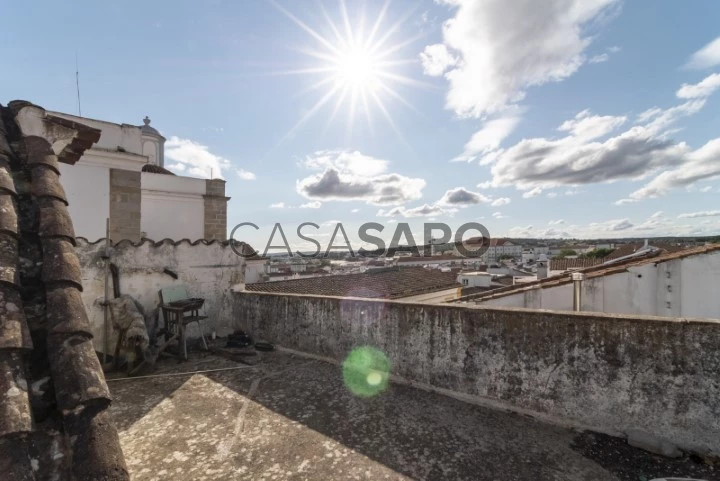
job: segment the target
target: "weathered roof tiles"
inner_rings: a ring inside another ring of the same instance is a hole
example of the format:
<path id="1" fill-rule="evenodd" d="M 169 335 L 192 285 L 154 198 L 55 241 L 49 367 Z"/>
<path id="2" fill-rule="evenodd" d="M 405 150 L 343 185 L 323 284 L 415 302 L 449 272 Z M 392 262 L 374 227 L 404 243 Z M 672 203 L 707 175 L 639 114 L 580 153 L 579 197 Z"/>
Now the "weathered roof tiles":
<path id="1" fill-rule="evenodd" d="M 5 479 L 129 480 L 116 430 L 107 416 L 110 396 L 99 361 L 92 344 L 92 333 L 81 295 L 82 285 L 80 265 L 74 249 L 74 229 L 66 206 L 67 201 L 59 179 L 58 162 L 74 163 L 100 135 L 96 129 L 49 115 L 42 109 L 26 102 L 12 102 L 7 108 L 0 106 L 0 471 Z M 22 355 L 32 349 L 32 356 Z"/>

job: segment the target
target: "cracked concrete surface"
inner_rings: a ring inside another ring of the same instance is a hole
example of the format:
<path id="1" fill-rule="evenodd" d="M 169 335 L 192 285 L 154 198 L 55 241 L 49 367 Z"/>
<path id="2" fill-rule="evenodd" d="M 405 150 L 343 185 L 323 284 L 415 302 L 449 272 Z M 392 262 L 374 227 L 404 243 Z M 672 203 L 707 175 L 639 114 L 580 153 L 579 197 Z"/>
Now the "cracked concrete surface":
<path id="1" fill-rule="evenodd" d="M 113 381 L 109 383 L 115 399 L 112 409 L 129 468 L 135 480 L 336 480 L 616 480 L 612 474 L 570 448 L 575 432 L 514 414 L 486 409 L 416 389 L 391 384 L 387 391 L 372 399 L 355 398 L 344 386 L 339 366 L 280 352 L 264 353 L 261 363 L 248 367 L 212 355 L 197 354 L 188 363 L 163 362 L 160 373 L 215 369 L 237 366 L 241 369 L 200 374 Z"/>

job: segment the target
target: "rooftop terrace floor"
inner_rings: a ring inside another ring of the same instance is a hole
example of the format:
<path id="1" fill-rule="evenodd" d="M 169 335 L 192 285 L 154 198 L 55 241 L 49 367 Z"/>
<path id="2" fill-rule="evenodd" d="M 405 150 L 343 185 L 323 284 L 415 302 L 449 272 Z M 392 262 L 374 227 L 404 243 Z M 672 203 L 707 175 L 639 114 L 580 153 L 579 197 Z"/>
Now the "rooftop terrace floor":
<path id="1" fill-rule="evenodd" d="M 128 380 L 114 380 L 109 383 L 115 400 L 111 410 L 119 431 L 126 459 L 134 480 L 341 480 L 583 480 L 652 479 L 657 473 L 648 472 L 644 463 L 670 463 L 620 443 L 617 452 L 592 445 L 596 436 L 548 425 L 524 416 L 474 406 L 447 397 L 395 384 L 374 399 L 357 398 L 345 388 L 339 366 L 278 351 L 264 354 L 260 363 L 250 367 L 216 356 L 196 353 L 188 362 L 163 361 L 154 377 Z M 206 373 L 172 375 L 188 371 L 230 368 L 238 369 Z M 684 475 L 682 464 L 690 461 L 671 461 Z M 583 450 L 571 447 L 581 438 Z"/>

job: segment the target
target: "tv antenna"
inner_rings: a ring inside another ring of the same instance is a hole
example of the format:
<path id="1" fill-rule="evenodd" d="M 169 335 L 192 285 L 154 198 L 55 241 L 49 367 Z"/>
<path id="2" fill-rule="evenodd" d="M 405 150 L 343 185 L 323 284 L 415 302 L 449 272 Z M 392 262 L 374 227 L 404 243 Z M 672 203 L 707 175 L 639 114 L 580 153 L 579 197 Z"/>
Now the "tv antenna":
<path id="1" fill-rule="evenodd" d="M 78 116 L 82 118 L 81 109 L 80 93 L 79 82 L 79 74 L 78 59 L 78 55 L 76 50 L 76 88 L 77 94 L 78 112 Z"/>

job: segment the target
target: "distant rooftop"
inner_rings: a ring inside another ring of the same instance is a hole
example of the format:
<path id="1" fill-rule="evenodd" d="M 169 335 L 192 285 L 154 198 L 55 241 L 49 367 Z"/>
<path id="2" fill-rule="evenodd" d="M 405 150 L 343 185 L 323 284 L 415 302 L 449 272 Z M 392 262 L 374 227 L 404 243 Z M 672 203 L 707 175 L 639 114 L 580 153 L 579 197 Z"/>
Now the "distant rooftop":
<path id="1" fill-rule="evenodd" d="M 576 270 L 586 274 L 588 279 L 594 278 L 626 271 L 630 267 L 652 263 L 657 264 L 687 257 L 720 251 L 720 243 L 705 246 L 678 250 L 674 252 L 668 252 L 663 249 L 651 251 L 644 255 L 620 260 L 610 264 L 602 264 Z M 503 297 L 525 290 L 558 286 L 572 282 L 571 276 L 566 273 L 538 280 L 494 290 L 487 294 L 476 295 L 458 299 L 455 301 L 481 301 Z"/>
<path id="2" fill-rule="evenodd" d="M 248 291 L 332 296 L 349 297 L 396 299 L 446 289 L 450 289 L 461 286 L 456 279 L 456 273 L 425 269 L 417 267 L 377 269 L 366 273 L 342 275 L 335 275 L 311 278 L 249 284 L 245 286 Z"/>

